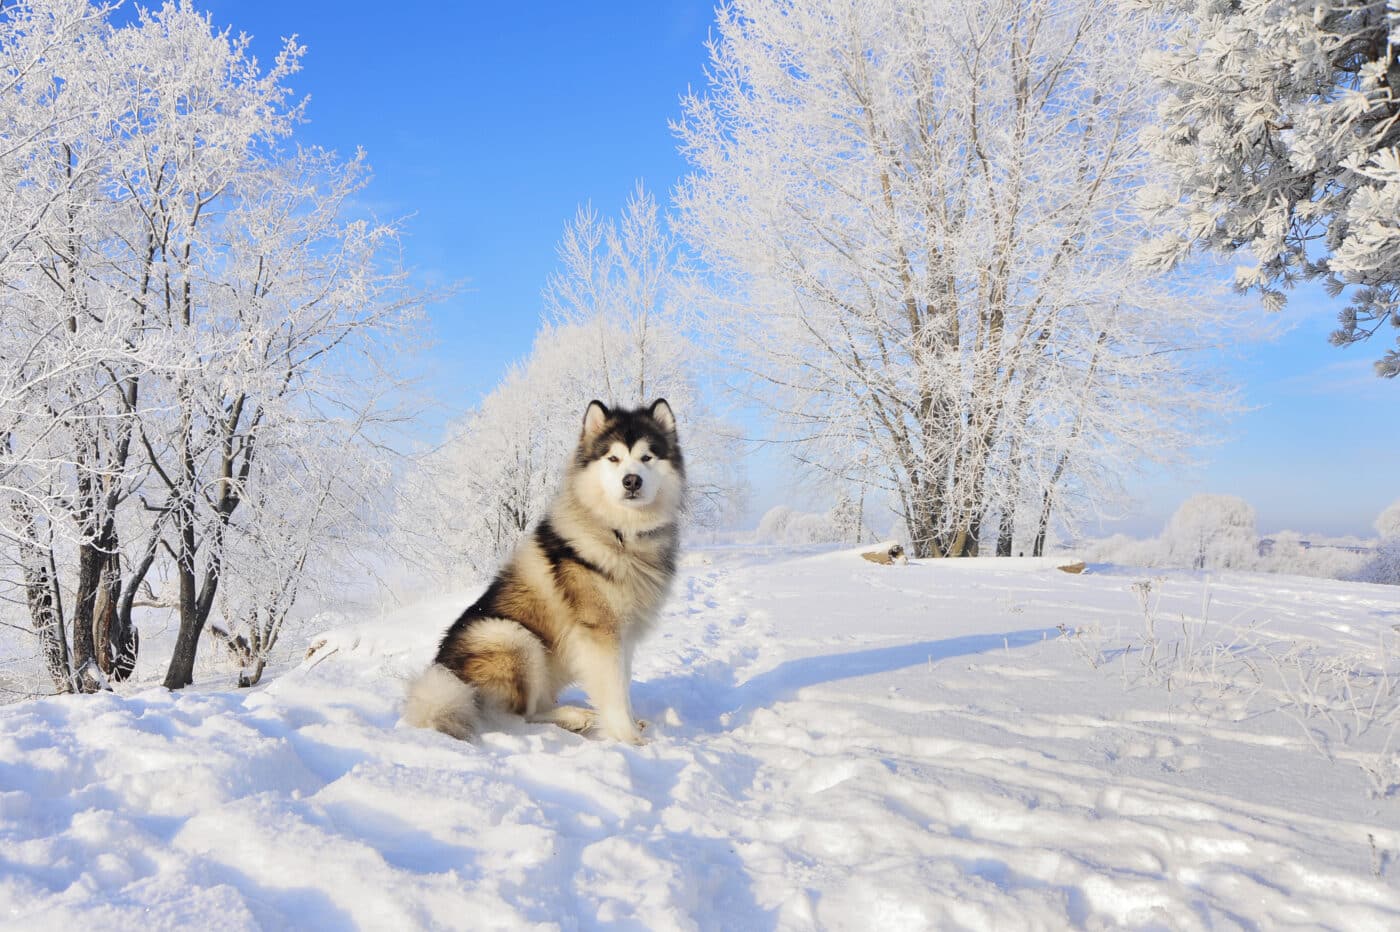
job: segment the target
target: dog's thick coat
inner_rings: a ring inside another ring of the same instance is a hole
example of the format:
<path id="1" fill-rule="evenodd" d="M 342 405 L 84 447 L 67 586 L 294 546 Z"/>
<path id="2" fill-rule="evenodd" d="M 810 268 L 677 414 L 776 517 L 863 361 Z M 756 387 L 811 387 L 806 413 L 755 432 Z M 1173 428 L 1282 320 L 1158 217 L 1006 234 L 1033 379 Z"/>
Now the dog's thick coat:
<path id="1" fill-rule="evenodd" d="M 596 729 L 616 740 L 640 743 L 640 730 L 629 700 L 633 648 L 658 614 L 674 576 L 685 471 L 672 410 L 662 398 L 647 409 L 611 411 L 598 400 L 588 406 L 578 447 L 545 518 L 523 539 L 484 594 L 459 617 L 444 636 L 433 664 L 410 685 L 404 718 L 410 724 L 466 738 L 474 731 L 482 704 L 577 731 Z M 594 708 L 557 705 L 558 692 L 574 682 L 582 686 Z"/>

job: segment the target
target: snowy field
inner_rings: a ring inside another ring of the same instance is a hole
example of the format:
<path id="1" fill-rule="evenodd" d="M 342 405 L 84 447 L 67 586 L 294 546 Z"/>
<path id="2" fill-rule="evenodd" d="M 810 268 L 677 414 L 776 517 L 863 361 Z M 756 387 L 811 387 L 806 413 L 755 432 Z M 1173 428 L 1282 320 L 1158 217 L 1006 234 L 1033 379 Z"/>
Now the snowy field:
<path id="1" fill-rule="evenodd" d="M 662 626 L 639 654 L 635 700 L 651 740 L 638 749 L 515 722 L 470 744 L 396 725 L 403 680 L 427 660 L 442 629 L 473 595 L 467 591 L 329 633 L 308 660 L 249 691 L 203 683 L 176 695 L 149 686 L 116 695 L 31 701 L 0 708 L 0 927 L 19 929 L 297 929 L 534 928 L 711 929 L 1400 928 L 1400 735 L 1394 739 L 1400 589 L 1278 576 L 1169 574 L 1164 578 L 1104 566 L 1072 576 L 1043 561 L 1001 559 L 877 567 L 847 552 L 816 555 L 734 548 L 690 552 Z"/>

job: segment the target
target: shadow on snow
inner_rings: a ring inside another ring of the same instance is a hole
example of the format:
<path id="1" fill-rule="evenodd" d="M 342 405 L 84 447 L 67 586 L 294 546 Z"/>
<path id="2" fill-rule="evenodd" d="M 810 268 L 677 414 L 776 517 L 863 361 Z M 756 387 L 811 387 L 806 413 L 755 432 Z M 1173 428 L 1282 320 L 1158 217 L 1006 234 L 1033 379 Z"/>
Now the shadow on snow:
<path id="1" fill-rule="evenodd" d="M 1029 646 L 1059 636 L 1054 628 L 1036 628 L 1002 634 L 972 635 L 841 653 L 791 659 L 738 684 L 731 665 L 715 660 L 686 672 L 636 684 L 634 689 L 643 711 L 672 705 L 687 725 L 706 731 L 725 731 L 744 725 L 756 710 L 793 698 L 802 689 L 845 679 L 879 674 L 956 657 Z"/>

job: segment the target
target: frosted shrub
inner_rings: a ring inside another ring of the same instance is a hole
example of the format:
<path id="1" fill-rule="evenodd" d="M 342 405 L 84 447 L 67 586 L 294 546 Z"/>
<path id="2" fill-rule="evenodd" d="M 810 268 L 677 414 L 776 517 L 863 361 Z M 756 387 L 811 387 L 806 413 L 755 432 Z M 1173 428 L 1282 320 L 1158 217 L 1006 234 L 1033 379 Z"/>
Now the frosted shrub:
<path id="1" fill-rule="evenodd" d="M 1372 557 L 1360 568 L 1355 577 L 1358 581 L 1391 585 L 1400 585 L 1400 536 L 1384 539 Z"/>
<path id="2" fill-rule="evenodd" d="M 1374 526 L 1381 538 L 1379 546 L 1373 556 L 1360 568 L 1355 577 L 1360 581 L 1400 586 L 1400 498 L 1393 502 L 1377 517 Z"/>
<path id="3" fill-rule="evenodd" d="M 780 505 L 772 508 L 761 517 L 755 533 L 755 541 L 760 542 L 781 542 L 785 540 L 788 526 L 793 518 L 794 512 L 789 506 Z"/>
<path id="4" fill-rule="evenodd" d="M 1367 560 L 1367 554 L 1356 552 L 1349 540 L 1343 541 L 1328 540 L 1324 543 L 1315 538 L 1308 540 L 1297 531 L 1282 531 L 1270 536 L 1271 547 L 1259 557 L 1256 568 L 1265 572 L 1303 575 L 1323 578 L 1344 579 L 1353 577 Z"/>
<path id="5" fill-rule="evenodd" d="M 1087 561 L 1137 566 L 1160 566 L 1166 564 L 1162 547 L 1158 539 L 1139 540 L 1124 534 L 1116 534 L 1108 538 L 1091 542 L 1075 548 L 1075 552 L 1081 554 Z"/>
<path id="6" fill-rule="evenodd" d="M 1167 524 L 1161 539 L 1169 564 L 1201 569 L 1245 568 L 1256 562 L 1257 552 L 1254 509 L 1241 499 L 1233 496 L 1203 494 L 1194 496 L 1183 503 Z"/>
<path id="7" fill-rule="evenodd" d="M 1400 538 L 1400 498 L 1384 509 L 1374 522 L 1374 527 L 1382 540 Z"/>

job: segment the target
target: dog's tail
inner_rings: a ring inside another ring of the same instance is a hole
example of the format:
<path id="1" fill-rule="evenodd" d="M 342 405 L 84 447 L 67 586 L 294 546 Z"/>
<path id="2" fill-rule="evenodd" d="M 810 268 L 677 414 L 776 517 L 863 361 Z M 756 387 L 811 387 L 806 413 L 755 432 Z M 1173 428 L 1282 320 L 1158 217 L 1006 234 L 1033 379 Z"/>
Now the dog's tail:
<path id="1" fill-rule="evenodd" d="M 476 689 L 439 663 L 433 663 L 409 684 L 403 719 L 406 723 L 415 727 L 431 728 L 460 739 L 470 738 L 476 724 L 478 709 Z"/>

